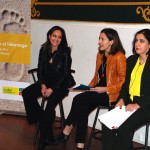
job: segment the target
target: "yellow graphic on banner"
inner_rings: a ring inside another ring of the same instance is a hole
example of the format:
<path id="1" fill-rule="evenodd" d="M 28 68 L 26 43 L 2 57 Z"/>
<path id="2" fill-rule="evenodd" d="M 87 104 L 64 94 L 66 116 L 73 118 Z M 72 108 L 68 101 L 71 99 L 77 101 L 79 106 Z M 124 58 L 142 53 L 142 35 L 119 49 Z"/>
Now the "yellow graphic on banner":
<path id="1" fill-rule="evenodd" d="M 4 33 L 0 33 L 0 62 L 4 62 L 20 64 L 30 64 L 30 34 L 18 34 Z"/>
<path id="2" fill-rule="evenodd" d="M 9 94 L 14 95 L 18 95 L 19 91 L 19 89 L 14 87 L 5 87 L 5 86 L 1 89 L 3 89 L 3 94 Z"/>

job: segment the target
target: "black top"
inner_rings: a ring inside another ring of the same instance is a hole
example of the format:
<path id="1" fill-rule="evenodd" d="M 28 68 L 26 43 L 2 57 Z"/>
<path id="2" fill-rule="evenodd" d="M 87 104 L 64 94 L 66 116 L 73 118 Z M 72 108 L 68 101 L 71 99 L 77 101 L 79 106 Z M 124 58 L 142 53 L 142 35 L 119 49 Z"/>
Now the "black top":
<path id="1" fill-rule="evenodd" d="M 48 61 L 47 64 L 47 74 L 45 76 L 45 82 L 48 88 L 49 87 L 53 87 L 58 80 L 59 78 L 58 73 L 54 64 L 53 63 L 53 57 L 56 52 L 57 54 L 57 51 L 53 52 L 54 53 L 50 52 L 50 54 L 47 61 Z M 52 60 L 51 64 L 50 61 L 50 60 Z"/>
<path id="2" fill-rule="evenodd" d="M 62 87 L 64 88 L 64 87 L 68 88 L 68 76 L 70 75 L 71 63 L 72 61 L 70 53 L 71 52 L 69 47 L 65 47 L 64 49 L 59 49 L 53 53 L 52 53 L 50 49 L 46 49 L 45 47 L 41 47 L 38 60 L 38 73 L 37 71 L 38 78 L 38 83 L 40 84 L 44 84 L 48 87 L 54 90 Z M 50 60 L 52 59 L 52 63 L 49 62 L 51 62 Z"/>
<path id="3" fill-rule="evenodd" d="M 103 59 L 101 66 L 100 66 L 98 71 L 99 75 L 99 81 L 97 85 L 95 86 L 102 86 L 102 87 L 106 86 L 106 67 L 107 63 L 106 65 L 107 58 L 104 54 Z"/>

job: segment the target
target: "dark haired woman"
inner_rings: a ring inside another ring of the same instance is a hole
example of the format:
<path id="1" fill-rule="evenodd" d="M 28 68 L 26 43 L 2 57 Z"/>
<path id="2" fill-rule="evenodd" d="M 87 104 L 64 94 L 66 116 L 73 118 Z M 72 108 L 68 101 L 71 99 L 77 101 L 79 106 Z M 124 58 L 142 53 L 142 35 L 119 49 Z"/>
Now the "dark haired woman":
<path id="1" fill-rule="evenodd" d="M 63 100 L 64 97 L 68 95 L 68 78 L 70 74 L 71 65 L 72 61 L 70 54 L 70 49 L 68 46 L 64 29 L 58 26 L 53 26 L 47 33 L 47 40 L 41 47 L 39 55 L 38 64 L 38 82 L 34 84 L 30 85 L 30 86 L 23 90 L 22 94 L 28 121 L 30 125 L 31 124 L 39 122 L 40 130 L 40 141 L 38 149 L 41 150 L 45 149 L 45 144 L 46 140 L 53 140 L 53 135 L 52 126 L 55 116 L 55 108 L 59 102 Z M 37 100 L 37 98 L 43 96 L 47 98 L 48 99 L 47 104 L 45 110 L 42 109 Z"/>
<path id="2" fill-rule="evenodd" d="M 104 125 L 102 126 L 103 130 L 103 144 L 104 150 L 131 150 L 132 148 L 132 141 L 135 130 L 150 121 L 150 55 L 149 57 L 150 51 L 150 30 L 148 29 L 142 29 L 135 34 L 133 45 L 133 51 L 134 55 L 130 56 L 127 60 L 127 65 L 126 78 L 121 90 L 119 98 L 120 98 L 118 103 L 115 105 L 120 107 L 120 108 L 124 105 L 126 105 L 126 111 L 131 111 L 136 110 L 119 128 L 115 131 L 109 129 Z"/>
<path id="3" fill-rule="evenodd" d="M 92 111 L 99 105 L 106 106 L 113 105 L 117 99 L 123 83 L 125 79 L 126 69 L 126 63 L 125 52 L 117 32 L 116 30 L 110 28 L 106 28 L 101 31 L 99 38 L 99 51 L 97 55 L 96 66 L 96 68 L 95 73 L 93 78 L 89 84 L 92 88 L 88 91 L 77 95 L 74 97 L 71 110 L 69 114 L 66 122 L 66 126 L 64 129 L 62 134 L 58 137 L 61 141 L 65 142 L 68 138 L 72 129 L 74 124 L 78 125 L 77 126 L 76 135 L 77 150 L 81 150 L 84 149 L 84 145 L 87 128 L 88 122 L 88 117 L 91 111 Z"/>

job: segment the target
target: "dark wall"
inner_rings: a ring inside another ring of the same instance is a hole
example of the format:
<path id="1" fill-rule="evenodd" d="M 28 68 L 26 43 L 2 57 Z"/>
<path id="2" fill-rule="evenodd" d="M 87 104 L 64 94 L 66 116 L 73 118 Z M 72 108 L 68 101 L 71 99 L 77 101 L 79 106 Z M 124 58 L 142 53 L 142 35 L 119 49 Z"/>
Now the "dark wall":
<path id="1" fill-rule="evenodd" d="M 32 19 L 44 19 L 65 20 L 70 20 L 87 21 L 106 22 L 110 22 L 131 23 L 150 23 L 150 15 L 146 12 L 150 12 L 150 7 L 149 9 L 150 2 L 142 0 L 131 1 L 127 0 L 122 1 L 104 0 L 84 1 L 86 0 L 71 0 L 71 2 L 68 0 L 65 1 L 61 0 L 50 0 L 52 1 L 46 0 L 39 0 L 35 2 L 32 0 L 32 5 L 31 9 Z"/>

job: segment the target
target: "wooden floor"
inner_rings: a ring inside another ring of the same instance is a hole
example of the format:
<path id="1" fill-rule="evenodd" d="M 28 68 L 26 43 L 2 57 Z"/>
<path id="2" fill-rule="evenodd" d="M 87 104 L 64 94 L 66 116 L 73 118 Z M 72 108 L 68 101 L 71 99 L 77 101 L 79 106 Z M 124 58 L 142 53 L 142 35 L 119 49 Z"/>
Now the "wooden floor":
<path id="1" fill-rule="evenodd" d="M 35 126 L 33 125 L 28 125 L 27 120 L 26 122 L 26 117 L 21 116 L 5 115 L 0 115 L 0 150 L 35 150 L 37 149 L 37 145 L 34 145 L 33 142 L 33 137 Z M 75 135 L 75 129 L 74 129 L 66 145 L 62 144 L 57 145 L 53 145 L 46 147 L 46 150 L 75 150 L 75 141 L 74 143 Z M 102 142 L 95 139 L 93 139 L 91 147 L 91 150 L 102 150 Z M 87 139 L 88 139 L 91 128 L 88 128 Z M 60 128 L 59 130 L 58 128 L 56 132 L 55 130 L 55 133 L 61 132 Z M 139 144 L 135 143 L 134 142 L 134 147 L 139 146 Z"/>

